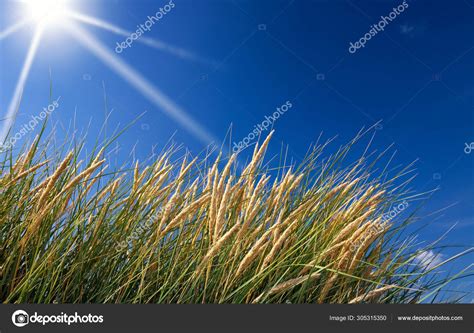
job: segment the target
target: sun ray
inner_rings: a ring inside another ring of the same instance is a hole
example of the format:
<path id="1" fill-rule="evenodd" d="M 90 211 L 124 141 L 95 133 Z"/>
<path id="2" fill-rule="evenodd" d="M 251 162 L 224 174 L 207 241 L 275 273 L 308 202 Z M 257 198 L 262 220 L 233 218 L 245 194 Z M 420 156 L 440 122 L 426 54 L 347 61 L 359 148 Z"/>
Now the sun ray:
<path id="1" fill-rule="evenodd" d="M 8 107 L 6 116 L 3 118 L 5 121 L 2 125 L 0 132 L 0 143 L 4 142 L 15 120 L 17 111 L 19 107 L 21 101 L 22 93 L 32 65 L 38 48 L 43 31 L 44 30 L 42 26 L 39 26 L 36 31 L 34 35 L 25 60 L 22 68 L 21 73 L 15 88 L 13 97 L 10 102 Z"/>
<path id="2" fill-rule="evenodd" d="M 18 22 L 9 27 L 0 33 L 0 41 L 6 38 L 10 35 L 16 32 L 27 25 L 30 21 L 29 19 L 25 19 L 23 20 Z"/>
<path id="3" fill-rule="evenodd" d="M 215 143 L 219 143 L 211 134 L 193 119 L 180 107 L 138 72 L 103 45 L 100 41 L 76 24 L 65 25 L 66 29 L 81 43 L 112 69 L 138 90 L 144 96 L 151 101 L 154 105 L 158 107 L 192 133 L 201 141 L 206 144 Z"/>
<path id="4" fill-rule="evenodd" d="M 212 66 L 217 65 L 212 61 L 206 60 L 186 50 L 168 44 L 161 41 L 143 36 L 142 36 L 136 41 L 156 49 L 175 55 L 182 59 L 193 61 Z M 124 37 L 128 37 L 133 33 L 106 21 L 79 13 L 70 11 L 68 15 L 73 18 L 80 22 L 103 29 Z"/>

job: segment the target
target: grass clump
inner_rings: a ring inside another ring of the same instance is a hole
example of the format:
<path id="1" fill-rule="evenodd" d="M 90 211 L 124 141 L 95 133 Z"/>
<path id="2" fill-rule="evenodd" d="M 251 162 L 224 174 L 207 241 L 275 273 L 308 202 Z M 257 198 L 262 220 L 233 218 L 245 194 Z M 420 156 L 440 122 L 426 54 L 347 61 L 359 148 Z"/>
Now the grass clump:
<path id="1" fill-rule="evenodd" d="M 193 159 L 186 154 L 177 160 L 178 148 L 172 145 L 157 158 L 127 169 L 109 170 L 104 153 L 106 147 L 81 160 L 82 145 L 78 144 L 65 152 L 52 152 L 38 139 L 15 158 L 11 152 L 3 153 L 0 168 L 0 301 L 7 303 L 276 303 L 358 303 L 363 302 L 410 303 L 423 301 L 458 275 L 440 280 L 431 273 L 433 269 L 414 264 L 414 259 L 421 251 L 411 239 L 400 238 L 411 218 L 398 222 L 381 218 L 393 204 L 418 197 L 406 189 L 410 180 L 410 166 L 390 176 L 384 171 L 377 176 L 374 169 L 380 157 L 362 157 L 347 167 L 340 166 L 355 140 L 332 156 L 322 159 L 321 154 L 325 145 L 314 146 L 299 166 L 284 166 L 272 171 L 263 161 L 271 135 L 261 145 L 256 145 L 252 158 L 241 171 L 237 167 L 237 156 Z"/>

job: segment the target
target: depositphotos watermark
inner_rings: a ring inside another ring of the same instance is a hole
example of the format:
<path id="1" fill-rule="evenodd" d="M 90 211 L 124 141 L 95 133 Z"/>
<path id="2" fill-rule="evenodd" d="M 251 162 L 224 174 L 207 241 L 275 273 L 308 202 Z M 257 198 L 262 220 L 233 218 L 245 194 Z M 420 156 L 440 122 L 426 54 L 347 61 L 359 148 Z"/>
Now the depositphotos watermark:
<path id="1" fill-rule="evenodd" d="M 35 127 L 41 122 L 45 120 L 48 115 L 49 115 L 59 107 L 59 101 L 61 97 L 59 97 L 41 111 L 39 115 L 31 116 L 31 120 L 27 123 L 22 125 L 21 129 L 12 136 L 5 142 L 0 144 L 0 152 L 3 152 L 12 148 L 16 143 L 18 141 L 28 133 L 34 130 Z"/>
<path id="2" fill-rule="evenodd" d="M 355 252 L 365 241 L 367 239 L 371 237 L 375 234 L 381 232 L 383 227 L 379 224 L 374 224 L 376 225 L 371 226 L 361 239 L 356 240 L 358 241 L 351 242 L 350 249 L 351 252 Z M 409 203 L 405 200 L 393 208 L 387 213 L 382 216 L 382 222 L 386 222 L 391 220 L 403 211 L 409 207 Z"/>
<path id="3" fill-rule="evenodd" d="M 474 142 L 468 143 L 466 141 L 464 151 L 465 154 L 471 154 L 472 150 L 474 150 Z"/>
<path id="4" fill-rule="evenodd" d="M 11 319 L 14 325 L 18 327 L 23 327 L 29 324 L 39 324 L 43 325 L 50 324 L 67 324 L 68 326 L 72 324 L 100 324 L 104 322 L 103 315 L 83 314 L 78 314 L 76 311 L 73 315 L 62 312 L 57 315 L 40 315 L 36 312 L 30 316 L 26 311 L 22 310 L 16 310 L 12 315 Z"/>
<path id="5" fill-rule="evenodd" d="M 408 3 L 405 1 L 395 8 L 394 6 L 392 13 L 391 11 L 388 16 L 381 16 L 381 20 L 377 23 L 371 26 L 371 28 L 368 33 L 367 33 L 356 42 L 354 43 L 350 42 L 349 52 L 352 54 L 356 52 L 360 47 L 364 48 L 368 40 L 369 40 L 381 31 L 384 31 L 384 28 L 391 22 L 407 8 L 409 7 Z"/>
<path id="6" fill-rule="evenodd" d="M 170 0 L 167 4 L 162 7 L 152 16 L 148 16 L 146 21 L 143 24 L 137 25 L 137 30 L 131 34 L 121 43 L 117 42 L 117 45 L 115 49 L 115 53 L 122 53 L 125 48 L 131 47 L 134 41 L 138 39 L 146 32 L 150 31 L 153 25 L 159 21 L 168 13 L 175 7 L 173 0 Z"/>
<path id="7" fill-rule="evenodd" d="M 399 214 L 408 208 L 409 204 L 405 199 L 404 201 L 397 205 L 397 206 L 393 208 L 387 213 L 382 216 L 382 221 L 385 222 L 393 219 Z"/>
<path id="8" fill-rule="evenodd" d="M 163 209 L 158 209 L 158 211 L 153 214 L 143 226 L 140 226 L 129 235 L 125 240 L 121 242 L 117 242 L 116 250 L 119 251 L 123 250 L 123 249 L 127 248 L 128 244 L 135 240 L 138 240 L 143 232 L 150 229 L 154 222 L 159 216 L 162 210 Z"/>
<path id="9" fill-rule="evenodd" d="M 234 140 L 232 150 L 235 154 L 245 149 L 249 146 L 249 143 L 258 138 L 263 131 L 267 131 L 269 127 L 271 128 L 275 121 L 293 106 L 291 102 L 287 101 L 286 103 L 277 108 L 275 112 L 269 116 L 265 116 L 265 119 L 261 123 L 254 126 L 254 130 L 247 135 L 247 136 L 237 143 Z"/>

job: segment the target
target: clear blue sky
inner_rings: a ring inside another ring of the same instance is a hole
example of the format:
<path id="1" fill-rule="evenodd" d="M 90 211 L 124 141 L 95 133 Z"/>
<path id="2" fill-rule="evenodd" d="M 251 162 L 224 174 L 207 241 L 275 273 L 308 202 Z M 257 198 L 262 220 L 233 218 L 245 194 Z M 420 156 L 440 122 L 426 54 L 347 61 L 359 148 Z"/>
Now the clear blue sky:
<path id="1" fill-rule="evenodd" d="M 421 232 L 420 240 L 435 240 L 457 222 L 445 242 L 461 246 L 446 251 L 446 257 L 474 244 L 474 178 L 473 171 L 474 151 L 470 154 L 464 153 L 465 143 L 474 142 L 474 0 L 434 1 L 407 1 L 408 7 L 355 53 L 349 53 L 350 42 L 355 42 L 403 1 L 217 0 L 174 0 L 175 7 L 140 38 L 152 38 L 189 52 L 194 57 L 184 57 L 172 52 L 152 48 L 138 40 L 120 54 L 114 52 L 117 42 L 125 41 L 125 37 L 82 23 L 82 27 L 102 44 L 105 50 L 134 69 L 181 108 L 213 137 L 223 139 L 232 123 L 234 141 L 240 141 L 278 107 L 290 100 L 292 107 L 273 124 L 277 134 L 270 152 L 279 152 L 281 142 L 290 145 L 290 156 L 298 161 L 322 131 L 326 139 L 339 135 L 328 153 L 352 138 L 360 128 L 382 121 L 382 126 L 377 132 L 373 149 L 383 149 L 394 142 L 397 164 L 406 164 L 416 159 L 418 176 L 413 185 L 419 192 L 441 187 L 420 213 L 426 215 L 449 206 L 445 211 L 424 219 L 433 223 Z M 176 130 L 175 139 L 197 153 L 206 145 L 178 121 L 165 114 L 162 108 L 145 96 L 60 26 L 51 26 L 43 35 L 26 84 L 16 123 L 17 128 L 49 104 L 49 74 L 51 70 L 54 98 L 61 96 L 60 107 L 51 114 L 54 121 L 67 127 L 76 112 L 76 128 L 85 129 L 91 120 L 90 138 L 94 138 L 104 120 L 103 84 L 106 90 L 109 111 L 114 110 L 108 122 L 110 131 L 120 124 L 124 126 L 147 110 L 145 116 L 119 139 L 122 157 L 136 144 L 136 155 L 142 158 L 149 155 L 153 145 L 161 148 Z M 119 0 L 88 1 L 80 0 L 73 6 L 81 13 L 107 21 L 128 31 L 134 30 L 169 1 Z M 0 41 L 0 119 L 5 116 L 36 26 L 31 24 Z M 0 0 L 0 30 L 4 30 L 24 17 L 23 7 L 13 0 Z M 464 267 L 473 261 L 472 255 L 457 263 L 454 268 Z M 474 280 L 465 282 L 460 288 L 474 290 Z"/>

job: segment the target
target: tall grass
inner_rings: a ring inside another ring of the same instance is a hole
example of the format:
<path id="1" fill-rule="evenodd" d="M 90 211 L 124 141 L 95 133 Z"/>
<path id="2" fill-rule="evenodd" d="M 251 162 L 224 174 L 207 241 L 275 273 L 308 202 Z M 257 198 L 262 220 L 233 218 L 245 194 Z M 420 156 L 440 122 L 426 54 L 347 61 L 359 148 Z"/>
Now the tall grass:
<path id="1" fill-rule="evenodd" d="M 323 158 L 325 144 L 313 146 L 302 163 L 272 170 L 264 161 L 271 134 L 254 150 L 252 158 L 243 169 L 237 168 L 237 156 L 191 158 L 172 145 L 157 158 L 127 169 L 109 170 L 104 148 L 95 150 L 92 157 L 80 160 L 84 144 L 75 144 L 67 151 L 52 151 L 38 138 L 14 157 L 11 151 L 3 153 L 0 169 L 0 300 L 6 303 L 72 303 L 85 302 L 104 303 L 281 303 L 285 302 L 352 303 L 366 302 L 409 303 L 426 300 L 460 274 L 440 279 L 428 268 L 417 265 L 414 259 L 421 251 L 411 239 L 401 236 L 412 218 L 384 222 L 382 215 L 393 205 L 404 200 L 411 202 L 418 197 L 407 189 L 411 178 L 411 166 L 389 174 L 386 168 L 377 172 L 380 156 L 363 156 L 347 167 L 341 163 L 360 136 L 333 155 Z"/>

